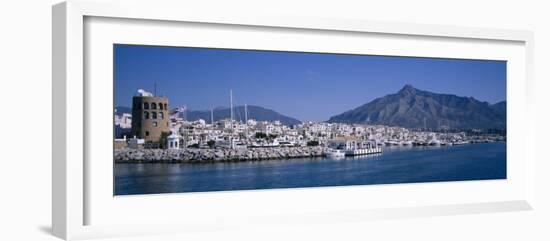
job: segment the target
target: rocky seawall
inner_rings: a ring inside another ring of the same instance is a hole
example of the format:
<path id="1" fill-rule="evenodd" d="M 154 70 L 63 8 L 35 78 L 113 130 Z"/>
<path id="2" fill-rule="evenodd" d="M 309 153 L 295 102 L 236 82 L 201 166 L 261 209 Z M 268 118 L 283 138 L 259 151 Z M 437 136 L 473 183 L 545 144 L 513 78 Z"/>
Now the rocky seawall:
<path id="1" fill-rule="evenodd" d="M 259 148 L 237 149 L 200 149 L 196 148 L 178 149 L 126 149 L 128 148 L 115 150 L 114 157 L 116 163 L 151 163 L 155 162 L 178 163 L 199 163 L 222 162 L 255 161 L 279 159 L 298 158 L 317 157 L 322 156 L 326 148 L 322 147 L 273 147 L 271 148 Z"/>

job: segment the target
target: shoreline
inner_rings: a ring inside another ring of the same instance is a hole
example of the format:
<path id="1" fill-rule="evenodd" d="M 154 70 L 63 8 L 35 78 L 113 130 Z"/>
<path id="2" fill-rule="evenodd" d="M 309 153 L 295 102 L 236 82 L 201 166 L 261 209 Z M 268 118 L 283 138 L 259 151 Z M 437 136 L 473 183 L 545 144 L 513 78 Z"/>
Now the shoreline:
<path id="1" fill-rule="evenodd" d="M 271 147 L 267 148 L 230 149 L 200 149 L 196 148 L 178 149 L 119 149 L 114 151 L 114 162 L 117 163 L 206 163 L 229 162 L 258 161 L 282 159 L 318 157 L 324 156 L 324 152 L 329 148 L 323 147 Z"/>
<path id="2" fill-rule="evenodd" d="M 128 164 L 137 163 L 187 163 L 191 164 L 210 163 L 236 162 L 257 161 L 264 161 L 284 159 L 309 158 L 323 157 L 325 152 L 330 148 L 324 147 L 317 146 L 313 147 L 268 147 L 240 149 L 200 149 L 196 148 L 178 149 L 131 149 L 127 148 L 114 150 L 114 163 L 124 163 Z M 388 149 L 398 148 L 447 147 L 457 147 L 467 145 L 483 144 L 492 142 L 476 142 L 461 145 L 445 146 L 387 146 Z M 507 143 L 498 141 L 497 143 Z"/>

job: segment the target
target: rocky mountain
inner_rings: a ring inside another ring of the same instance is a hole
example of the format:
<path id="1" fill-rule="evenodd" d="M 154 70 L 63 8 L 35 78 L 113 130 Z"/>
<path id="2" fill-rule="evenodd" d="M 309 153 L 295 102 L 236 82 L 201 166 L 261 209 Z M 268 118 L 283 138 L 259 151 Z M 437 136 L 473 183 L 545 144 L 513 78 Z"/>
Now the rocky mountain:
<path id="1" fill-rule="evenodd" d="M 259 106 L 249 105 L 247 106 L 248 114 L 248 119 L 253 119 L 259 121 L 274 121 L 279 120 L 283 124 L 288 126 L 295 125 L 302 122 L 296 119 L 279 113 L 273 110 L 261 107 Z M 186 112 L 186 118 L 191 121 L 201 119 L 205 120 L 209 122 L 211 118 L 211 111 L 208 110 L 204 111 L 195 111 L 191 110 Z M 213 117 L 215 121 L 223 119 L 230 118 L 231 113 L 229 107 L 219 107 L 214 109 Z M 235 106 L 234 109 L 234 116 L 235 120 L 244 122 L 245 118 L 245 106 Z"/>
<path id="2" fill-rule="evenodd" d="M 506 115 L 506 101 L 503 101 L 496 103 L 492 105 L 491 104 L 491 108 L 500 114 L 504 116 L 505 119 Z"/>
<path id="3" fill-rule="evenodd" d="M 410 128 L 419 128 L 442 129 L 448 128 L 455 129 L 471 129 L 475 128 L 486 129 L 500 129 L 504 130 L 506 127 L 506 102 L 504 101 L 491 105 L 487 102 L 483 102 L 471 97 L 460 97 L 455 95 L 434 93 L 417 89 L 410 85 L 405 85 L 401 90 L 394 94 L 387 95 L 372 101 L 356 108 L 330 118 L 327 122 L 338 123 L 362 123 L 381 124 L 399 126 Z"/>

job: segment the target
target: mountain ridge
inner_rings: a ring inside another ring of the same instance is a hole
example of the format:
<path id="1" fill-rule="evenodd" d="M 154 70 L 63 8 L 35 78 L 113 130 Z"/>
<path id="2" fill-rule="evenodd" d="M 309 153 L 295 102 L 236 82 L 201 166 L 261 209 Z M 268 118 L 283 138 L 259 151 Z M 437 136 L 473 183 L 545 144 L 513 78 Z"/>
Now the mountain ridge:
<path id="1" fill-rule="evenodd" d="M 279 120 L 282 124 L 290 126 L 302 123 L 301 121 L 295 118 L 284 115 L 278 112 L 271 109 L 266 108 L 259 106 L 251 105 L 247 105 L 248 115 L 248 119 L 253 119 L 259 121 L 274 121 Z M 211 110 L 189 110 L 186 114 L 187 120 L 191 121 L 201 119 L 208 121 L 210 121 L 211 115 Z M 223 119 L 230 118 L 231 112 L 229 107 L 217 107 L 214 111 L 214 121 Z M 245 118 L 245 106 L 235 106 L 234 109 L 234 116 L 235 120 L 240 120 L 244 122 Z"/>
<path id="2" fill-rule="evenodd" d="M 279 120 L 282 124 L 290 126 L 302 123 L 301 121 L 295 118 L 284 115 L 277 112 L 271 109 L 266 108 L 259 106 L 251 105 L 247 105 L 248 115 L 248 119 L 254 119 L 258 121 L 274 121 Z M 210 122 L 211 116 L 211 110 L 188 110 L 185 114 L 187 120 L 191 121 L 195 121 L 201 119 Z M 229 107 L 220 106 L 213 109 L 214 121 L 230 118 L 231 112 Z M 244 123 L 245 117 L 245 110 L 244 106 L 235 106 L 234 109 L 234 116 L 235 120 L 242 120 Z M 123 106 L 117 106 L 115 108 L 119 114 L 122 113 L 131 113 L 131 108 Z"/>
<path id="3" fill-rule="evenodd" d="M 453 129 L 473 129 L 477 128 L 482 129 L 506 129 L 506 101 L 496 103 L 492 105 L 487 102 L 480 101 L 472 97 L 463 97 L 451 94 L 441 94 L 418 89 L 410 85 L 406 85 L 396 93 L 377 98 L 369 102 L 352 109 L 331 117 L 327 122 L 336 123 L 360 123 L 379 124 L 399 126 L 408 128 Z"/>

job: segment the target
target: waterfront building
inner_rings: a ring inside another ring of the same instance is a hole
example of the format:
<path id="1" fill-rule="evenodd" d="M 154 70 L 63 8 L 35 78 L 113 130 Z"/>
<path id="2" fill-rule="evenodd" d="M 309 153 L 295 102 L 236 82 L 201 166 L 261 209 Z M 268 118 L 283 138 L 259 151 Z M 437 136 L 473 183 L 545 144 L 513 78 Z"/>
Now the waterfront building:
<path id="1" fill-rule="evenodd" d="M 127 147 L 128 145 L 127 140 L 125 135 L 123 138 L 115 138 L 114 143 L 114 148 L 117 149 L 122 149 Z"/>
<path id="2" fill-rule="evenodd" d="M 142 149 L 144 148 L 145 140 L 143 139 L 139 139 L 134 136 L 133 138 L 128 140 L 127 143 L 128 148 L 135 149 Z"/>
<path id="3" fill-rule="evenodd" d="M 248 126 L 253 127 L 257 125 L 257 121 L 253 119 L 248 119 L 247 122 Z"/>
<path id="4" fill-rule="evenodd" d="M 133 98 L 132 109 L 132 132 L 138 139 L 144 139 L 148 146 L 153 147 L 160 143 L 162 133 L 170 133 L 169 125 L 168 98 L 156 96 L 150 93 L 140 89 Z"/>
<path id="5" fill-rule="evenodd" d="M 170 119 L 173 122 L 181 122 L 185 120 L 185 116 L 186 108 L 184 107 L 178 107 L 169 111 Z"/>
<path id="6" fill-rule="evenodd" d="M 180 147 L 180 136 L 175 133 L 172 134 L 166 138 L 166 145 L 167 149 L 179 149 Z"/>
<path id="7" fill-rule="evenodd" d="M 120 113 L 116 112 L 119 110 L 115 109 L 114 122 L 115 139 L 116 138 L 125 138 L 125 136 L 131 136 L 132 117 L 130 113 Z"/>
<path id="8" fill-rule="evenodd" d="M 119 126 L 122 128 L 127 129 L 131 128 L 132 122 L 132 115 L 129 113 L 122 113 L 120 116 L 117 112 L 116 114 L 116 109 L 115 111 L 115 125 Z"/>
<path id="9" fill-rule="evenodd" d="M 200 119 L 198 120 L 194 121 L 191 123 L 197 127 L 201 127 L 202 128 L 206 127 L 206 121 L 202 119 Z"/>
<path id="10" fill-rule="evenodd" d="M 359 139 L 354 137 L 335 137 L 337 138 L 330 139 L 328 142 L 328 147 L 336 149 L 341 149 L 345 150 L 350 149 L 355 146 Z"/>

